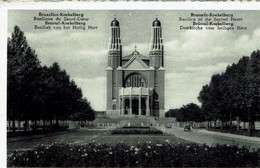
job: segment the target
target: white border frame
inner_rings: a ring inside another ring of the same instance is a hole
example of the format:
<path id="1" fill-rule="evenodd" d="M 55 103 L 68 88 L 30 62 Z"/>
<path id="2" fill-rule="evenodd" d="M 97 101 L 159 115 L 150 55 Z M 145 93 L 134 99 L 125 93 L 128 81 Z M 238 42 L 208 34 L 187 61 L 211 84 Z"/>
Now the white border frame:
<path id="1" fill-rule="evenodd" d="M 260 2 L 195 2 L 77 2 L 30 2 L 26 3 L 24 2 L 0 3 L 0 104 L 0 124 L 1 122 L 0 130 L 0 151 L 1 149 L 0 157 L 1 159 L 0 163 L 0 167 L 7 167 L 7 148 L 6 125 L 6 110 L 7 98 L 6 100 L 7 82 L 7 32 L 8 14 L 8 10 L 62 10 L 126 10 L 260 10 Z M 259 18 L 256 19 L 252 18 L 256 21 L 259 21 Z"/>

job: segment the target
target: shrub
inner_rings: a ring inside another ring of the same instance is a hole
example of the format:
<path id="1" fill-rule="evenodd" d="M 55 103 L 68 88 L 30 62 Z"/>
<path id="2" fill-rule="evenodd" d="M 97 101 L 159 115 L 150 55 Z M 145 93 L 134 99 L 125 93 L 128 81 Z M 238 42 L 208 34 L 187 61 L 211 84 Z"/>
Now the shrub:
<path id="1" fill-rule="evenodd" d="M 140 126 L 142 127 L 134 126 L 125 126 L 121 128 L 126 129 L 141 129 L 139 128 L 144 129 L 150 129 L 150 127 L 146 126 Z"/>
<path id="2" fill-rule="evenodd" d="M 156 130 L 151 130 L 147 129 L 149 130 L 143 129 L 128 129 L 126 130 L 113 130 L 112 129 L 111 134 L 163 134 L 162 131 Z"/>
<path id="3" fill-rule="evenodd" d="M 93 143 L 82 145 L 72 145 L 65 143 L 56 143 L 48 147 L 44 146 L 40 146 L 32 150 L 20 153 L 19 152 L 15 152 L 8 157 L 8 166 L 48 167 L 181 167 L 185 166 L 194 167 L 231 167 L 260 166 L 260 149 L 256 150 L 251 150 L 244 147 L 240 148 L 235 145 L 230 146 L 226 145 L 209 146 L 205 145 L 189 144 L 182 144 L 174 145 L 169 143 L 161 144 L 152 144 L 149 142 L 135 146 L 129 146 L 122 143 L 112 146 Z"/>
<path id="4" fill-rule="evenodd" d="M 31 128 L 34 130 L 40 129 L 41 130 L 46 130 L 59 131 L 68 129 L 70 127 L 67 125 L 59 125 L 53 124 L 55 125 L 48 125 L 44 126 L 36 125 L 31 125 Z"/>
<path id="5" fill-rule="evenodd" d="M 123 128 L 118 128 L 111 131 L 111 134 L 163 134 L 163 132 L 154 128 L 146 127 L 121 127 Z"/>

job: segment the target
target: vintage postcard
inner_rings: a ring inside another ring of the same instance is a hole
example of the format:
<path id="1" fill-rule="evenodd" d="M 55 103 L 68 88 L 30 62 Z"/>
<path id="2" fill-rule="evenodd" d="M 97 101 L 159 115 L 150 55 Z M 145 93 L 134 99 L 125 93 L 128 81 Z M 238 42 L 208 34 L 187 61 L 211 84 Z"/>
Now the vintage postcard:
<path id="1" fill-rule="evenodd" d="M 1 148 L 6 147 L 2 161 L 8 167 L 249 167 L 260 167 L 260 18 L 260 5 L 256 4 L 243 7 L 238 3 L 237 8 L 233 4 L 221 6 L 213 3 L 210 9 L 200 4 L 182 6 L 158 3 L 161 7 L 155 8 L 148 4 L 118 4 L 113 7 L 101 7 L 92 3 L 88 6 L 44 7 L 12 7 L 1 10 L 3 19 L 1 29 L 1 54 L 3 62 L 1 72 L 2 90 L 6 93 L 1 104 L 1 114 L 4 125 L 4 139 Z"/>

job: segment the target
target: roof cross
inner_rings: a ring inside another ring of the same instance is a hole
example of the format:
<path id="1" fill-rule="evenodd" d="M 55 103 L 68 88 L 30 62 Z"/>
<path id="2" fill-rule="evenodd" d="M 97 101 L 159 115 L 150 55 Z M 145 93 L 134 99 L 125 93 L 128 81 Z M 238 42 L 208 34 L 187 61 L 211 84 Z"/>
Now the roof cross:
<path id="1" fill-rule="evenodd" d="M 137 48 L 137 47 L 135 44 L 135 52 Z"/>

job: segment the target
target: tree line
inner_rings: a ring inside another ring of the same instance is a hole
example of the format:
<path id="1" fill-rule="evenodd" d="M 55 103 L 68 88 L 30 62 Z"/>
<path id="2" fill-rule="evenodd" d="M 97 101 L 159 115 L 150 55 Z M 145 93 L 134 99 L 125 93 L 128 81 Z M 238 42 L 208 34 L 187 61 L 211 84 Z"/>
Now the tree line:
<path id="1" fill-rule="evenodd" d="M 95 119 L 95 113 L 87 99 L 83 97 L 81 90 L 64 70 L 62 70 L 57 62 L 55 62 L 49 67 L 41 65 L 36 53 L 29 45 L 23 33 L 18 26 L 15 26 L 11 38 L 8 38 L 7 55 L 7 118 L 10 126 L 12 124 L 12 131 L 15 131 L 15 121 L 18 121 L 19 128 L 21 120 L 25 122 L 24 129 L 28 130 L 28 120 L 35 122 L 41 120 L 45 123 L 47 120 L 52 124 L 58 125 L 60 120 L 87 120 L 91 121 Z"/>
<path id="2" fill-rule="evenodd" d="M 208 121 L 208 126 L 211 127 L 211 121 L 215 122 L 214 123 L 214 127 L 218 126 L 217 125 L 217 121 L 220 121 L 220 125 L 221 129 L 226 128 L 231 128 L 233 119 L 237 121 L 237 128 L 239 129 L 240 121 L 244 122 L 244 129 L 245 127 L 245 122 L 248 122 L 248 132 L 251 133 L 255 130 L 255 122 L 260 120 L 260 51 L 258 50 L 252 53 L 250 57 L 244 55 L 236 64 L 234 63 L 226 68 L 225 72 L 218 74 L 214 74 L 211 78 L 210 83 L 203 86 L 199 94 L 198 99 L 201 103 L 201 108 L 195 104 L 191 103 L 182 107 L 178 109 L 171 109 L 166 113 L 166 117 L 176 117 L 176 121 L 197 121 L 201 122 L 204 121 Z"/>
<path id="3" fill-rule="evenodd" d="M 260 51 L 258 50 L 252 53 L 250 57 L 244 55 L 235 65 L 235 63 L 227 67 L 225 73 L 217 74 L 213 75 L 209 84 L 203 86 L 199 94 L 198 99 L 202 104 L 202 109 L 206 116 L 206 121 L 212 121 L 216 122 L 217 120 L 221 120 L 221 129 L 225 126 L 230 127 L 232 126 L 232 120 L 236 119 L 238 123 L 242 122 L 248 122 L 248 132 L 251 133 L 255 128 L 255 121 L 260 120 Z"/>
<path id="4" fill-rule="evenodd" d="M 198 105 L 193 103 L 188 103 L 190 104 L 184 105 L 181 108 L 171 109 L 170 110 L 166 112 L 166 117 L 175 117 L 177 121 L 182 122 L 190 122 L 194 121 L 197 122 L 201 122 L 205 121 L 205 116 L 202 110 Z"/>

